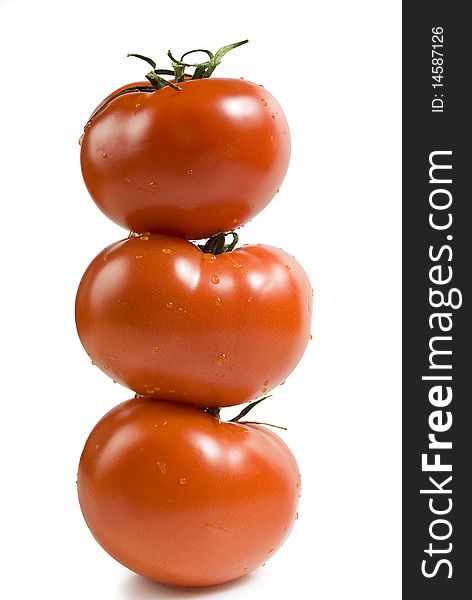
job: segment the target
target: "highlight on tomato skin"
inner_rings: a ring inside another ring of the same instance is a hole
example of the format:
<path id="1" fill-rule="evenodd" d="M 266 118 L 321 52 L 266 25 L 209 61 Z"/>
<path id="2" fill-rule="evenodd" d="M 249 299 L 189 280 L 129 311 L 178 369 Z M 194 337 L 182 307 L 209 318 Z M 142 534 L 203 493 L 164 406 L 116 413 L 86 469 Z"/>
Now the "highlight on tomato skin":
<path id="1" fill-rule="evenodd" d="M 76 303 L 76 324 L 81 342 L 94 364 L 111 378 L 141 395 L 200 406 L 221 407 L 244 403 L 266 394 L 284 381 L 302 358 L 310 337 L 312 310 L 312 289 L 305 272 L 293 257 L 281 249 L 265 245 L 248 245 L 220 254 L 205 252 L 188 241 L 168 236 L 145 234 L 114 243 L 99 254 L 88 267 L 78 289 Z"/>
<path id="2" fill-rule="evenodd" d="M 87 440 L 80 459 L 77 482 L 80 505 L 87 524 L 98 543 L 113 557 L 128 568 L 150 579 L 174 586 L 201 587 L 220 584 L 244 576 L 269 560 L 288 537 L 296 519 L 301 486 L 300 474 L 295 458 L 279 436 L 267 428 L 256 424 L 223 422 L 198 408 L 139 397 L 116 406 L 98 422 Z"/>
<path id="3" fill-rule="evenodd" d="M 200 239 L 236 229 L 251 220 L 274 198 L 284 179 L 290 159 L 290 132 L 284 112 L 275 98 L 264 87 L 242 79 L 214 78 L 181 81 L 180 91 L 167 87 L 150 92 L 138 91 L 119 95 L 107 103 L 86 125 L 81 142 L 81 166 L 84 182 L 93 200 L 106 216 L 129 231 L 167 234 L 188 239 Z M 120 87 L 107 99 L 126 89 L 147 85 L 144 81 Z"/>

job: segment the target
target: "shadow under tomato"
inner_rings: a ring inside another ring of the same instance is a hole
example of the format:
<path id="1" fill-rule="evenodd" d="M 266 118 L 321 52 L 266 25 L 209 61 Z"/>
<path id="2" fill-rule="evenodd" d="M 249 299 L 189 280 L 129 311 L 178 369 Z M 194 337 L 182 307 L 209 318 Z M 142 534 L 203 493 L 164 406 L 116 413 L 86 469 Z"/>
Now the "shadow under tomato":
<path id="1" fill-rule="evenodd" d="M 215 594 L 222 594 L 226 591 L 242 588 L 247 585 L 251 585 L 251 581 L 255 575 L 251 573 L 240 578 L 224 584 L 202 588 L 182 588 L 172 587 L 149 580 L 138 575 L 133 575 L 123 583 L 123 591 L 124 597 L 133 600 L 155 600 L 164 599 L 189 600 L 193 598 L 204 598 L 209 597 Z"/>

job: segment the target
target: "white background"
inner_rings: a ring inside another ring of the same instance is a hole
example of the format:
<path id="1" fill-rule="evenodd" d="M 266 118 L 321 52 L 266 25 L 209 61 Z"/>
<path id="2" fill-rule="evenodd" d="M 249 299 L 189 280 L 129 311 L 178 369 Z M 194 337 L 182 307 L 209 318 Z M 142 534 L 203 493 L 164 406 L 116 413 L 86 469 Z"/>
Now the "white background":
<path id="1" fill-rule="evenodd" d="M 63 2 L 0 0 L 1 127 L 0 138 L 1 205 L 0 386 L 0 596 L 5 599 L 98 600 L 182 598 L 267 599 L 289 598 L 387 600 L 400 598 L 400 168 L 400 1 L 187 2 L 102 1 Z M 268 207 L 241 231 L 241 241 L 275 244 L 294 254 L 308 272 L 315 290 L 313 341 L 298 368 L 271 399 L 256 409 L 254 418 L 286 425 L 289 432 L 281 433 L 299 461 L 303 479 L 300 517 L 290 539 L 267 566 L 239 581 L 206 591 L 173 590 L 141 579 L 111 559 L 94 541 L 83 521 L 76 497 L 75 476 L 81 449 L 91 428 L 108 409 L 133 395 L 92 367 L 78 340 L 73 319 L 74 297 L 81 275 L 92 258 L 107 244 L 126 236 L 126 232 L 107 220 L 93 204 L 81 179 L 77 141 L 90 112 L 101 99 L 118 86 L 141 78 L 147 65 L 125 55 L 133 51 L 157 58 L 164 67 L 168 47 L 179 53 L 198 46 L 212 49 L 248 37 L 251 43 L 228 54 L 215 75 L 242 77 L 265 85 L 284 107 L 292 132 L 292 162 L 280 193 Z"/>

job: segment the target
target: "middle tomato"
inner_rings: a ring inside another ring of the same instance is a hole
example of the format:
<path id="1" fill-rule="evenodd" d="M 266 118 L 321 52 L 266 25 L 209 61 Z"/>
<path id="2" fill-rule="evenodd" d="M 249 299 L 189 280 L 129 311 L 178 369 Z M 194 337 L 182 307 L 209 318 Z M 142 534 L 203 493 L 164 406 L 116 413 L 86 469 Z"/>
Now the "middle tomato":
<path id="1" fill-rule="evenodd" d="M 170 236 L 143 234 L 114 243 L 105 249 L 91 262 L 81 281 L 76 298 L 76 324 L 81 342 L 94 363 L 113 379 L 141 395 L 205 407 L 222 407 L 244 403 L 265 394 L 284 381 L 296 366 L 305 351 L 310 335 L 312 307 L 312 289 L 305 272 L 293 257 L 280 249 L 264 245 L 249 245 L 219 254 L 206 253 L 190 242 Z"/>

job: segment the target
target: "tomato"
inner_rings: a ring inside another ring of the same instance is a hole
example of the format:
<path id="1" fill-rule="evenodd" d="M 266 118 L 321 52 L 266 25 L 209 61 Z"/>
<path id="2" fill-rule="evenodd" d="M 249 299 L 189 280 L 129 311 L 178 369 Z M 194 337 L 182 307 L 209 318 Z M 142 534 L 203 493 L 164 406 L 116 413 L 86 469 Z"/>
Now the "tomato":
<path id="1" fill-rule="evenodd" d="M 142 395 L 203 406 L 218 407 L 242 403 L 264 394 L 284 381 L 300 360 L 309 340 L 312 304 L 312 291 L 306 274 L 294 258 L 281 249 L 263 245 L 243 246 L 233 251 L 216 255 L 203 252 L 191 242 L 168 236 L 146 234 L 114 243 L 99 254 L 88 267 L 79 286 L 76 302 L 76 324 L 82 344 L 94 363 L 113 379 Z"/>
<path id="2" fill-rule="evenodd" d="M 93 200 L 108 217 L 120 225 L 135 232 L 148 231 L 192 239 L 199 239 L 238 228 L 259 213 L 274 197 L 285 176 L 290 156 L 290 137 L 286 118 L 276 99 L 263 87 L 242 79 L 208 78 L 180 82 L 181 92 L 168 87 L 151 92 L 141 91 L 124 94 L 115 98 L 93 117 L 85 129 L 81 145 L 81 164 L 84 181 Z M 130 85 L 149 86 L 149 82 Z"/>
<path id="3" fill-rule="evenodd" d="M 88 438 L 81 456 L 78 473 L 78 491 L 81 508 L 88 526 L 99 544 L 114 558 L 130 569 L 148 578 L 167 584 L 182 586 L 206 586 L 223 583 L 247 574 L 268 560 L 287 538 L 295 521 L 300 492 L 300 474 L 294 457 L 279 436 L 258 424 L 221 422 L 201 409 L 143 398 L 138 398 L 121 403 L 101 419 Z"/>

